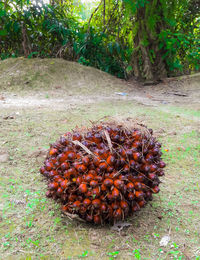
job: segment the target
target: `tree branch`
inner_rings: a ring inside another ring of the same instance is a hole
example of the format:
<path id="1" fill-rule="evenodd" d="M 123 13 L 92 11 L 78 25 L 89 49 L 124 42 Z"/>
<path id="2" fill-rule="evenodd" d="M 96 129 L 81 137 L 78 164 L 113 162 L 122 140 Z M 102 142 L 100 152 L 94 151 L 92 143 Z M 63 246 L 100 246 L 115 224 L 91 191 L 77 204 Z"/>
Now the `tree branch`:
<path id="1" fill-rule="evenodd" d="M 91 15 L 90 18 L 88 22 L 88 31 L 87 31 L 89 34 L 90 24 L 90 23 L 94 15 L 98 10 L 103 1 L 104 0 L 101 0 L 101 1 L 97 7 Z"/>
<path id="2" fill-rule="evenodd" d="M 108 21 L 106 26 L 103 31 L 103 33 L 106 31 L 110 22 L 111 21 L 115 11 L 117 9 L 118 5 L 118 0 L 117 2 L 114 9 L 113 10 L 113 11 Z"/>

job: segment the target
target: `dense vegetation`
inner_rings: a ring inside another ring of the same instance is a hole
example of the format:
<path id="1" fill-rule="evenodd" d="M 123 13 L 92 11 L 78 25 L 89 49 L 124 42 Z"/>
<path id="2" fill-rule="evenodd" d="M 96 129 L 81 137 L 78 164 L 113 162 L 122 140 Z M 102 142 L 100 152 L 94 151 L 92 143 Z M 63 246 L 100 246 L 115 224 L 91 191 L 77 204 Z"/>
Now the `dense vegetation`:
<path id="1" fill-rule="evenodd" d="M 198 0 L 120 0 L 101 0 L 101 2 L 97 2 L 90 15 L 87 10 L 91 10 L 91 5 L 86 7 L 80 2 L 69 0 L 55 0 L 46 5 L 42 1 L 18 0 L 5 0 L 0 2 L 0 58 L 5 59 L 9 57 L 17 57 L 23 55 L 29 58 L 38 57 L 61 57 L 68 60 L 77 61 L 83 64 L 95 67 L 122 78 L 126 78 L 133 75 L 139 79 L 154 81 L 164 76 L 179 75 L 183 73 L 190 73 L 200 69 L 200 6 Z"/>

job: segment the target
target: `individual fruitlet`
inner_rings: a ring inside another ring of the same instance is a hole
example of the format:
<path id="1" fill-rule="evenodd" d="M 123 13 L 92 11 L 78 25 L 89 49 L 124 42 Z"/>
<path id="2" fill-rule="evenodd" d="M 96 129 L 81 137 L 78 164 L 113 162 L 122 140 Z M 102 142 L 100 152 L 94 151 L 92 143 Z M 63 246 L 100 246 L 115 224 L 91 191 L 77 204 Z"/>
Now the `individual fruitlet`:
<path id="1" fill-rule="evenodd" d="M 48 189 L 46 196 L 54 199 L 61 204 L 62 211 L 65 213 L 76 214 L 81 218 L 88 222 L 96 224 L 112 223 L 118 221 L 123 220 L 136 212 L 146 205 L 148 201 L 152 200 L 153 195 L 160 191 L 159 186 L 160 182 L 159 177 L 163 176 L 165 164 L 161 158 L 161 145 L 153 136 L 153 131 L 140 124 L 127 124 L 111 122 L 94 125 L 89 129 L 76 129 L 72 132 L 68 132 L 55 143 L 51 145 L 46 159 L 43 166 L 40 169 L 40 173 L 46 177 L 48 181 Z"/>

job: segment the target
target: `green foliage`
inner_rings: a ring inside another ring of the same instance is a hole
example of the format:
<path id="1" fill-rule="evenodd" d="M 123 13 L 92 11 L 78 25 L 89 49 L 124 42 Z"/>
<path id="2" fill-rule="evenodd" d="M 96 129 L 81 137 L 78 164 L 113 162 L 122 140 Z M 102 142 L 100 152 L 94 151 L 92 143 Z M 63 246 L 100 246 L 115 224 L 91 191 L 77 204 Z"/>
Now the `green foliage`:
<path id="1" fill-rule="evenodd" d="M 163 59 L 165 59 L 167 63 L 168 67 L 170 71 L 182 71 L 187 69 L 190 70 L 199 70 L 200 68 L 200 39 L 199 35 L 195 35 L 191 33 L 172 32 L 168 29 L 161 32 L 159 36 L 161 41 L 159 47 L 165 49 L 165 52 L 163 56 Z"/>
<path id="2" fill-rule="evenodd" d="M 26 54 L 26 50 L 28 51 L 27 56 L 28 58 L 39 57 L 61 57 L 65 59 L 77 61 L 82 64 L 95 67 L 122 78 L 126 77 L 125 65 L 127 62 L 125 55 L 127 56 L 116 41 L 107 41 L 108 36 L 106 34 L 96 30 L 92 27 L 88 29 L 82 22 L 78 21 L 77 16 L 71 13 L 72 9 L 67 11 L 58 5 L 54 6 L 48 5 L 36 5 L 22 1 L 20 9 L 17 1 L 8 1 L 7 9 L 2 2 L 0 8 L 0 23 L 3 25 L 0 29 L 0 38 L 1 42 L 0 51 L 0 58 L 3 59 L 10 57 L 15 57 Z M 26 40 L 26 46 L 23 45 L 24 40 Z M 26 31 L 22 31 L 24 27 Z"/>
<path id="3" fill-rule="evenodd" d="M 26 0 L 5 0 L 0 2 L 0 59 L 5 59 L 9 57 L 16 57 L 24 55 L 28 58 L 41 57 L 61 57 L 65 59 L 75 61 L 88 66 L 92 66 L 122 78 L 126 78 L 133 73 L 133 58 L 137 56 L 139 69 L 144 71 L 144 58 L 141 49 L 142 45 L 147 51 L 150 62 L 153 67 L 156 63 L 158 54 L 156 50 L 161 52 L 163 61 L 166 65 L 168 75 L 174 75 L 182 73 L 188 73 L 200 69 L 200 11 L 197 0 L 184 0 L 180 2 L 179 0 L 166 1 L 162 0 L 105 0 L 105 6 L 101 3 L 93 14 L 90 20 L 90 15 L 95 7 L 90 4 L 86 6 L 78 0 L 53 1 L 53 5 L 41 3 L 36 5 L 32 1 Z M 144 17 L 139 16 L 144 12 Z M 140 32 L 140 39 L 137 38 Z"/>

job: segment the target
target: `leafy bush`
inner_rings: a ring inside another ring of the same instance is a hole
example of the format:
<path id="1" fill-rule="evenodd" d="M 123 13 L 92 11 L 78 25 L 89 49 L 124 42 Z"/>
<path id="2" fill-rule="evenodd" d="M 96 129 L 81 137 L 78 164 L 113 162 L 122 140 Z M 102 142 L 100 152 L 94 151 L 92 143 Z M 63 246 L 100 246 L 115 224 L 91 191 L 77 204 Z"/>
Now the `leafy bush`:
<path id="1" fill-rule="evenodd" d="M 165 51 L 163 57 L 166 61 L 170 72 L 174 71 L 174 74 L 177 74 L 179 70 L 180 71 L 185 73 L 189 73 L 190 71 L 199 70 L 200 68 L 200 39 L 199 35 L 195 35 L 191 33 L 172 32 L 169 30 L 165 30 L 160 33 L 160 38 L 161 42 L 160 44 L 160 48 L 164 47 Z"/>
<path id="2" fill-rule="evenodd" d="M 158 45 L 161 51 L 163 60 L 167 68 L 168 75 L 176 75 L 182 73 L 188 73 L 200 69 L 200 25 L 198 3 L 196 0 L 190 0 L 175 4 L 175 1 L 162 1 L 162 5 L 166 17 L 162 19 L 168 19 L 168 27 L 158 32 L 154 27 L 160 21 L 161 17 L 155 13 L 151 13 L 158 9 L 145 0 L 137 1 L 128 0 L 120 1 L 111 0 L 106 3 L 106 7 L 100 3 L 88 24 L 88 17 L 84 12 L 84 8 L 81 9 L 78 3 L 71 0 L 59 1 L 53 1 L 58 4 L 51 5 L 42 3 L 34 4 L 28 0 L 0 1 L 0 59 L 5 59 L 11 57 L 26 56 L 27 58 L 42 57 L 58 57 L 78 62 L 85 65 L 95 67 L 121 78 L 126 78 L 133 73 L 133 67 L 134 59 L 137 59 L 138 67 L 142 72 L 144 63 L 141 51 L 141 46 L 145 47 L 148 52 L 147 58 L 149 58 L 151 64 L 156 63 L 156 55 L 155 51 Z M 130 7 L 135 10 L 144 8 L 148 14 L 148 28 L 143 32 L 141 40 L 135 41 L 139 29 L 139 25 L 134 12 L 130 12 Z M 155 39 L 151 45 L 148 37 L 149 33 Z M 84 16 L 86 20 L 81 20 Z"/>
<path id="3" fill-rule="evenodd" d="M 0 24 L 2 25 L 0 28 L 0 39 L 1 43 L 0 50 L 0 58 L 2 59 L 24 55 L 29 58 L 38 57 L 61 57 L 65 59 L 76 61 L 85 65 L 92 66 L 122 78 L 126 76 L 124 65 L 126 62 L 123 52 L 120 48 L 119 44 L 115 42 L 106 42 L 107 36 L 105 34 L 97 32 L 92 28 L 89 29 L 81 24 L 75 16 L 73 16 L 58 5 L 54 6 L 42 4 L 43 5 L 37 5 L 24 3 L 20 9 L 16 1 L 10 1 L 5 9 L 5 4 L 0 3 Z"/>

